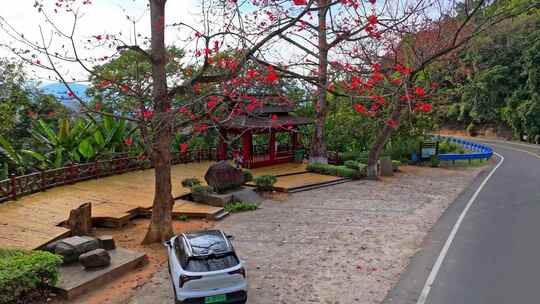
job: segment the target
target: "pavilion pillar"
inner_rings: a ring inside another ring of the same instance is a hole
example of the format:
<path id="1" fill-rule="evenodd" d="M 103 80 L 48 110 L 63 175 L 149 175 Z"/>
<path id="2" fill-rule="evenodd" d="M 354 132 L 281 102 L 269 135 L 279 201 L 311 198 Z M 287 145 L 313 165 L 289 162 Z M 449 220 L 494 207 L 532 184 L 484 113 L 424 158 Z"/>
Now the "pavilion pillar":
<path id="1" fill-rule="evenodd" d="M 270 131 L 269 148 L 269 157 L 271 161 L 275 160 L 276 158 L 276 133 L 272 130 Z"/>
<path id="2" fill-rule="evenodd" d="M 244 163 L 244 167 L 245 166 L 249 168 L 251 167 L 252 153 L 252 132 L 250 131 L 246 131 L 242 136 L 242 155 Z"/>
<path id="3" fill-rule="evenodd" d="M 221 133 L 220 140 L 218 148 L 218 160 L 226 160 L 227 158 L 227 145 L 226 138 L 227 140 L 227 135 L 226 131 L 222 130 L 219 132 Z"/>
<path id="4" fill-rule="evenodd" d="M 299 145 L 299 136 L 298 132 L 294 131 L 292 131 L 291 134 L 291 140 L 292 150 L 295 151 L 298 149 Z"/>

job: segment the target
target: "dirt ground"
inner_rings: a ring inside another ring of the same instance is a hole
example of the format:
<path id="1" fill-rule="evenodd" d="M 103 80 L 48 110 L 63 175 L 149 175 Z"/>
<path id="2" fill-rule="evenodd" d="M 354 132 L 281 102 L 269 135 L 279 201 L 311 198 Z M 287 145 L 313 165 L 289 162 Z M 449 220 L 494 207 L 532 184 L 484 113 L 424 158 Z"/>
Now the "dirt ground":
<path id="1" fill-rule="evenodd" d="M 147 282 L 151 280 L 152 276 L 166 264 L 167 260 L 166 251 L 162 244 L 142 245 L 141 244 L 149 224 L 149 219 L 135 219 L 126 226 L 121 229 L 95 228 L 95 236 L 106 235 L 112 235 L 118 248 L 120 247 L 146 253 L 148 258 L 148 263 L 143 267 L 137 270 L 119 278 L 103 287 L 70 301 L 56 299 L 51 302 L 54 304 L 65 304 L 69 303 L 92 304 L 107 304 L 122 303 L 126 301 L 136 289 L 142 286 Z M 208 229 L 214 226 L 215 222 L 211 221 L 194 219 L 187 221 L 174 221 L 174 229 L 175 233 L 179 233 L 187 231 Z"/>
<path id="2" fill-rule="evenodd" d="M 453 169 L 421 167 L 404 167 L 403 172 L 381 181 L 357 181 L 320 189 L 265 200 L 259 210 L 233 215 L 217 224 L 217 227 L 236 237 L 234 243 L 239 256 L 246 262 L 249 284 L 249 304 L 302 303 L 380 303 L 405 269 L 409 259 L 419 248 L 424 237 L 445 209 L 482 169 L 478 167 Z M 157 303 L 173 303 L 172 291 L 166 267 L 161 267 L 148 283 L 134 289 L 127 303 L 132 304 Z"/>

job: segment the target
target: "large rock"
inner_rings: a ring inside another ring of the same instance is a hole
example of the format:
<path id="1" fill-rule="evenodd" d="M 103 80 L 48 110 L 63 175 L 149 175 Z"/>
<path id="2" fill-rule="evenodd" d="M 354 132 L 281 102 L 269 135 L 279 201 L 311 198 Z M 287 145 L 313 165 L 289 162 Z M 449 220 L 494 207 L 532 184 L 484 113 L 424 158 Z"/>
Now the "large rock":
<path id="1" fill-rule="evenodd" d="M 86 268 L 92 268 L 110 266 L 111 258 L 109 254 L 105 249 L 100 248 L 85 253 L 80 255 L 78 259 L 81 264 Z"/>
<path id="2" fill-rule="evenodd" d="M 99 242 L 97 239 L 90 237 L 85 237 L 75 236 L 73 237 L 66 238 L 56 242 L 54 249 L 55 253 L 62 256 L 64 260 L 64 263 L 69 263 L 77 261 L 78 257 L 82 254 L 99 248 Z"/>
<path id="3" fill-rule="evenodd" d="M 231 165 L 225 161 L 221 161 L 209 167 L 204 177 L 209 186 L 219 193 L 232 189 L 240 187 L 244 182 L 244 175 L 242 170 L 236 168 Z"/>

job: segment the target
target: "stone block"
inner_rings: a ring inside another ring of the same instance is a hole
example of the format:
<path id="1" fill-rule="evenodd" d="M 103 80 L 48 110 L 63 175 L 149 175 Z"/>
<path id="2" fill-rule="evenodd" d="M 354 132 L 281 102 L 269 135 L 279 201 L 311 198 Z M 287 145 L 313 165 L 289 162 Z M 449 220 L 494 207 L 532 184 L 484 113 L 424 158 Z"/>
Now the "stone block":
<path id="1" fill-rule="evenodd" d="M 233 198 L 231 199 L 235 202 L 253 203 L 259 205 L 264 200 L 262 196 L 257 193 L 254 189 L 248 188 L 242 188 L 241 190 L 235 191 L 231 193 Z"/>
<path id="2" fill-rule="evenodd" d="M 112 250 L 116 248 L 115 242 L 112 236 L 105 235 L 107 236 L 102 236 L 98 237 L 99 245 L 100 243 L 100 248 L 102 248 L 106 250 Z"/>
<path id="3" fill-rule="evenodd" d="M 393 166 L 392 163 L 391 159 L 387 158 L 384 158 L 380 160 L 380 172 L 381 176 L 393 176 L 394 174 Z"/>
<path id="4" fill-rule="evenodd" d="M 80 255 L 78 259 L 81 264 L 86 268 L 93 268 L 109 266 L 111 262 L 111 258 L 109 254 L 105 249 L 100 248 L 85 253 Z"/>

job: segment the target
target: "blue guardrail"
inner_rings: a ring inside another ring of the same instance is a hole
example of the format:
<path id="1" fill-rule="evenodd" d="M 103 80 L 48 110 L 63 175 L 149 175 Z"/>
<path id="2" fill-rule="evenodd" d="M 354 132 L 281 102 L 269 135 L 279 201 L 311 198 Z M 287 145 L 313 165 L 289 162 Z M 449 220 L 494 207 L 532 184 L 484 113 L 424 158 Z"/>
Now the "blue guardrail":
<path id="1" fill-rule="evenodd" d="M 488 159 L 493 156 L 493 152 L 492 148 L 486 145 L 477 143 L 462 139 L 458 138 L 437 136 L 436 139 L 449 141 L 448 142 L 460 145 L 466 149 L 474 152 L 470 153 L 460 154 L 455 153 L 439 154 L 437 158 L 441 161 L 469 160 L 474 159 Z"/>

